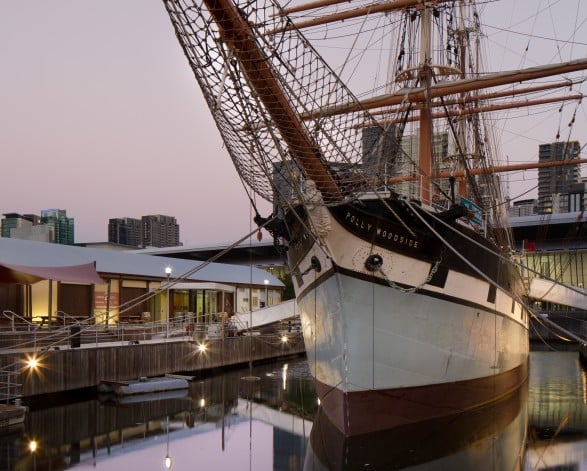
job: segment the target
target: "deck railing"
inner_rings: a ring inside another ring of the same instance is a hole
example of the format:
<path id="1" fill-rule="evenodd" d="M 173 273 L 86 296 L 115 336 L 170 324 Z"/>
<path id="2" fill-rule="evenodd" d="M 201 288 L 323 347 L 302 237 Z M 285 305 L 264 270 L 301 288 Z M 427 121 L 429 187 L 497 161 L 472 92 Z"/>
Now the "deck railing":
<path id="1" fill-rule="evenodd" d="M 22 322 L 15 322 L 10 325 L 0 325 L 0 350 L 10 349 L 28 351 L 69 348 L 88 347 L 92 344 L 98 346 L 109 343 L 127 344 L 131 342 L 186 340 L 204 340 L 210 338 L 217 338 L 237 336 L 237 327 L 230 322 L 221 322 L 199 323 L 188 317 L 173 318 L 169 323 L 160 321 L 137 323 L 120 322 L 108 325 L 98 324 L 90 324 L 78 321 L 65 324 L 37 324 L 31 323 L 22 318 Z"/>
<path id="2" fill-rule="evenodd" d="M 30 331 L 37 329 L 38 325 L 17 314 L 9 310 L 5 310 L 2 312 L 2 316 L 10 321 L 12 331 L 15 331 L 18 326 L 21 326 L 25 328 Z"/>

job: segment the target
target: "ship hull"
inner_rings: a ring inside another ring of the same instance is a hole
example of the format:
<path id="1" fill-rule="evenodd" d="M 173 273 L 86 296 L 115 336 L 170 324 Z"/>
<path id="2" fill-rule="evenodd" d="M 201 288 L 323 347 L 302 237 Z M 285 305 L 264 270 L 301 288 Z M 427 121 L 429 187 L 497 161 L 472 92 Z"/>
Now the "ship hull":
<path id="1" fill-rule="evenodd" d="M 443 250 L 441 263 L 435 262 L 435 250 L 429 246 L 422 256 L 392 247 L 372 244 L 373 237 L 360 237 L 344 226 L 344 217 L 333 217 L 331 232 L 322 239 L 301 244 L 290 253 L 290 261 L 297 266 L 294 277 L 308 360 L 322 406 L 331 421 L 346 435 L 362 434 L 447 415 L 466 410 L 497 400 L 521 385 L 527 377 L 528 350 L 527 315 L 521 306 L 509 296 L 493 289 L 492 285 L 481 277 L 458 269 L 460 264 Z M 384 261 L 382 270 L 367 270 L 364 261 L 375 252 Z M 422 245 L 434 244 L 433 238 L 422 244 L 416 231 L 412 239 Z M 444 271 L 442 283 L 435 282 L 439 271 Z M 494 276 L 503 283 L 507 278 L 502 274 Z M 393 232 L 401 229 L 388 227 Z M 372 226 L 381 224 L 374 220 Z"/>

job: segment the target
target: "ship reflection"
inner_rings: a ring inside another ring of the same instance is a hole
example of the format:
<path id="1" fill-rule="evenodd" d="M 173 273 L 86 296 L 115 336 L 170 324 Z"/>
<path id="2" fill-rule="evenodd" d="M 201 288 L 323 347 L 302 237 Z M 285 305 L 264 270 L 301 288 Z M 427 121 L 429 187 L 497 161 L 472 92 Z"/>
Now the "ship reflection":
<path id="1" fill-rule="evenodd" d="M 303 471 L 342 470 L 384 470 L 410 468 L 476 470 L 512 470 L 523 469 L 524 451 L 527 427 L 527 384 L 504 399 L 488 406 L 442 418 L 399 427 L 382 432 L 350 437 L 345 437 L 320 408 L 315 418 Z"/>

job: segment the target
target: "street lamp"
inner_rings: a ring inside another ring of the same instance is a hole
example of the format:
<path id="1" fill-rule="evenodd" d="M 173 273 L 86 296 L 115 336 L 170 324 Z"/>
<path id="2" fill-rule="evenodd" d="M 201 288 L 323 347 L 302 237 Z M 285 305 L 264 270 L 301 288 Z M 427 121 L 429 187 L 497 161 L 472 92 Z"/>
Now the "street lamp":
<path id="1" fill-rule="evenodd" d="M 169 316 L 170 312 L 169 308 L 170 302 L 170 277 L 172 272 L 172 268 L 169 264 L 165 268 L 165 273 L 167 277 L 166 292 L 166 338 L 168 338 L 169 334 Z"/>
<path id="2" fill-rule="evenodd" d="M 265 307 L 267 307 L 269 306 L 268 299 L 268 287 L 269 281 L 268 279 L 264 279 L 265 291 Z"/>

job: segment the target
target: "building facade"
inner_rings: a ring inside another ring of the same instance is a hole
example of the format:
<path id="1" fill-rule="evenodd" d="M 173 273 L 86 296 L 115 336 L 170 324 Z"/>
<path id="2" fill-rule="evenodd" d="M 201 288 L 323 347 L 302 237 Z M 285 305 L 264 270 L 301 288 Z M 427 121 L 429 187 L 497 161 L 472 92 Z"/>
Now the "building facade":
<path id="1" fill-rule="evenodd" d="M 18 265 L 24 267 L 52 267 L 65 265 L 72 273 L 82 264 L 92 263 L 100 279 L 93 283 L 69 278 L 60 278 L 60 273 L 35 282 L 29 279 L 0 281 L 0 312 L 9 311 L 35 323 L 51 320 L 57 323 L 60 316 L 102 324 L 156 322 L 185 322 L 187 318 L 192 322 L 209 323 L 236 313 L 253 311 L 281 302 L 284 285 L 281 281 L 267 272 L 254 267 L 213 263 L 196 270 L 200 262 L 136 253 L 49 244 L 12 239 L 0 239 L 0 265 Z"/>
<path id="2" fill-rule="evenodd" d="M 175 217 L 163 215 L 148 215 L 143 216 L 139 219 L 126 217 L 124 218 L 114 218 L 109 220 L 108 229 L 108 242 L 135 247 L 175 247 L 180 245 L 179 236 L 179 227 Z"/>
<path id="3" fill-rule="evenodd" d="M 58 244 L 69 245 L 74 245 L 74 219 L 67 217 L 66 210 L 58 209 L 41 210 L 41 223 L 53 228 L 54 238 L 54 242 Z"/>
<path id="4" fill-rule="evenodd" d="M 179 238 L 179 226 L 176 221 L 175 217 L 163 215 L 148 215 L 141 218 L 142 230 L 142 246 L 147 247 L 172 247 L 180 245 Z"/>
<path id="5" fill-rule="evenodd" d="M 551 214 L 569 211 L 569 194 L 575 184 L 580 183 L 580 166 L 578 165 L 569 165 L 540 168 L 538 171 L 538 214 Z M 550 162 L 579 159 L 580 151 L 580 145 L 578 141 L 571 141 L 567 142 L 557 142 L 545 144 L 539 146 L 539 162 Z"/>
<path id="6" fill-rule="evenodd" d="M 526 199 L 524 200 L 515 201 L 509 209 L 509 213 L 511 217 L 517 217 L 528 216 L 536 214 L 537 208 L 537 199 Z"/>
<path id="7" fill-rule="evenodd" d="M 40 224 L 40 217 L 36 215 L 30 214 L 26 214 L 22 215 L 18 213 L 6 213 L 2 215 L 5 216 L 4 217 L 1 223 L 1 236 L 7 238 L 14 237 L 11 233 L 13 229 L 27 228 Z"/>
<path id="8" fill-rule="evenodd" d="M 141 220 L 139 219 L 124 217 L 126 218 L 113 218 L 109 220 L 108 229 L 108 242 L 136 247 L 142 246 L 142 227 Z"/>
<path id="9" fill-rule="evenodd" d="M 5 213 L 2 222 L 2 237 L 29 240 L 67 245 L 74 245 L 74 219 L 67 217 L 65 210 L 59 209 L 49 209 L 47 210 L 42 210 L 40 216 L 32 214 Z"/>

